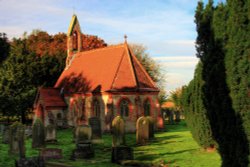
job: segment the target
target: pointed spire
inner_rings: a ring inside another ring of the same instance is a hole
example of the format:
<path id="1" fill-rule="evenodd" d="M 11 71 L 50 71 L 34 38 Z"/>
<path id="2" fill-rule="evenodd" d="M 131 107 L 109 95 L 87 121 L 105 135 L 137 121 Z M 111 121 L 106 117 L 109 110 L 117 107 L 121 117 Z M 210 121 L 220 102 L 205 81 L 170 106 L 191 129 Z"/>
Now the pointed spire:
<path id="1" fill-rule="evenodd" d="M 80 25 L 78 21 L 78 19 L 76 15 L 77 14 L 73 14 L 70 24 L 68 30 L 68 34 L 66 35 L 70 36 L 72 32 L 75 25 L 76 24 L 78 24 L 79 28 L 80 31 Z"/>
<path id="2" fill-rule="evenodd" d="M 124 37 L 124 41 L 125 39 L 124 43 L 127 43 L 127 35 L 125 33 Z"/>

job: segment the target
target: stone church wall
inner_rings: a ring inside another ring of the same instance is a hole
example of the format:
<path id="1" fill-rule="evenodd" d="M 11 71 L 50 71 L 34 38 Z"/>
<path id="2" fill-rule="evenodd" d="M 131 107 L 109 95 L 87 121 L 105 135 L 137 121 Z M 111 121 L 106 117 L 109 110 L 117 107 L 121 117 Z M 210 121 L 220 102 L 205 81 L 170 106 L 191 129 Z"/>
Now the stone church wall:
<path id="1" fill-rule="evenodd" d="M 157 95 L 134 95 L 136 94 L 112 95 L 108 94 L 106 95 L 99 95 L 91 96 L 75 95 L 70 97 L 66 97 L 65 100 L 68 105 L 68 110 L 66 114 L 67 115 L 68 125 L 75 126 L 80 123 L 84 124 L 88 124 L 88 118 L 93 117 L 93 101 L 96 100 L 99 102 L 100 108 L 100 119 L 101 123 L 102 131 L 109 131 L 112 120 L 115 116 L 120 115 L 120 103 L 123 98 L 129 101 L 129 117 L 123 117 L 125 121 L 126 125 L 126 132 L 134 132 L 136 127 L 136 121 L 140 116 L 144 115 L 144 108 L 143 104 L 147 98 L 150 102 L 151 107 L 150 111 L 150 115 L 157 121 L 157 116 L 160 115 L 159 104 L 158 105 Z"/>

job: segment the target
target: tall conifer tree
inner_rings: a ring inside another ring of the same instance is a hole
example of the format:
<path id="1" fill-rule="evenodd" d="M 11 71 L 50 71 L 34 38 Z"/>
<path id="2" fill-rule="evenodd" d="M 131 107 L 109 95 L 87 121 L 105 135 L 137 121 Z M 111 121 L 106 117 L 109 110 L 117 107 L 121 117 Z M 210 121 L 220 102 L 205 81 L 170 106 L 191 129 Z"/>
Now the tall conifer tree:
<path id="1" fill-rule="evenodd" d="M 207 111 L 204 105 L 204 100 L 203 102 L 204 95 L 202 90 L 203 88 L 204 82 L 202 79 L 202 71 L 203 67 L 201 62 L 199 62 L 197 66 L 194 74 L 194 78 L 189 84 L 187 88 L 185 88 L 183 95 L 183 101 L 186 121 L 188 126 L 191 130 L 192 135 L 195 140 L 196 140 L 198 144 L 204 148 L 212 148 L 216 146 L 216 142 L 213 140 L 211 128 L 209 123 L 209 119 L 207 117 Z"/>
<path id="2" fill-rule="evenodd" d="M 249 28 L 249 1 L 247 4 L 247 0 L 230 0 L 224 5 L 220 3 L 217 7 L 213 7 L 213 1 L 209 0 L 204 10 L 196 11 L 196 20 L 198 36 L 197 39 L 197 56 L 200 57 L 203 64 L 202 77 L 204 81 L 204 85 L 203 90 L 204 96 L 203 100 L 212 129 L 213 135 L 219 146 L 219 150 L 223 161 L 222 166 L 249 166 L 249 153 L 250 109 L 249 96 L 250 74 L 249 41 L 250 37 Z M 199 1 L 198 8 L 201 6 Z"/>

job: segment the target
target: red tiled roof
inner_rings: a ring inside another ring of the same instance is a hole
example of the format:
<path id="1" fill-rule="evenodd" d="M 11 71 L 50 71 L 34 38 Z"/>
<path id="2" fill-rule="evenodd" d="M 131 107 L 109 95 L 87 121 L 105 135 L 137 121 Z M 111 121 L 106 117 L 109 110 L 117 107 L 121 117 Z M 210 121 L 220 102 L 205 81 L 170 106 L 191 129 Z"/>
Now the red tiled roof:
<path id="1" fill-rule="evenodd" d="M 154 83 L 142 66 L 129 49 L 127 43 L 119 45 L 113 46 L 77 53 L 74 57 L 69 67 L 64 70 L 55 85 L 55 88 L 61 88 L 63 87 L 66 92 L 74 93 L 79 92 L 92 92 L 115 91 L 158 91 Z"/>
<path id="2" fill-rule="evenodd" d="M 175 106 L 175 104 L 174 103 L 169 101 L 170 102 L 164 102 L 161 107 L 164 108 L 174 108 Z"/>
<path id="3" fill-rule="evenodd" d="M 47 107 L 67 107 L 67 105 L 64 100 L 62 96 L 60 94 L 60 90 L 55 88 L 40 88 L 38 94 L 39 97 L 38 97 L 41 101 L 44 106 Z"/>

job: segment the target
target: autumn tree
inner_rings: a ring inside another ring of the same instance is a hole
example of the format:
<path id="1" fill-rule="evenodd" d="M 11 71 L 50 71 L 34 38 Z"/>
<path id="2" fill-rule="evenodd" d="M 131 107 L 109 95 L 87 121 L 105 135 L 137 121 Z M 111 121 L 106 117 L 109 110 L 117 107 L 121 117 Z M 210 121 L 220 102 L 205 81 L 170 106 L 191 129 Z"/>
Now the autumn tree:
<path id="1" fill-rule="evenodd" d="M 24 38 L 14 39 L 11 41 L 10 55 L 5 59 L 0 67 L 0 103 L 1 101 L 0 109 L 0 113 L 7 116 L 14 115 L 21 116 L 22 122 L 25 123 L 26 113 L 30 111 L 32 107 L 37 89 L 40 86 L 53 87 L 56 81 L 60 75 L 65 66 L 66 50 L 66 34 L 60 33 L 53 35 L 49 35 L 47 32 L 39 30 L 35 30 L 29 35 L 24 35 Z M 106 43 L 102 40 L 94 36 L 86 35 L 84 41 L 87 42 L 84 46 L 84 50 L 88 50 L 99 47 L 105 47 Z M 87 46 L 88 43 L 91 46 Z"/>

